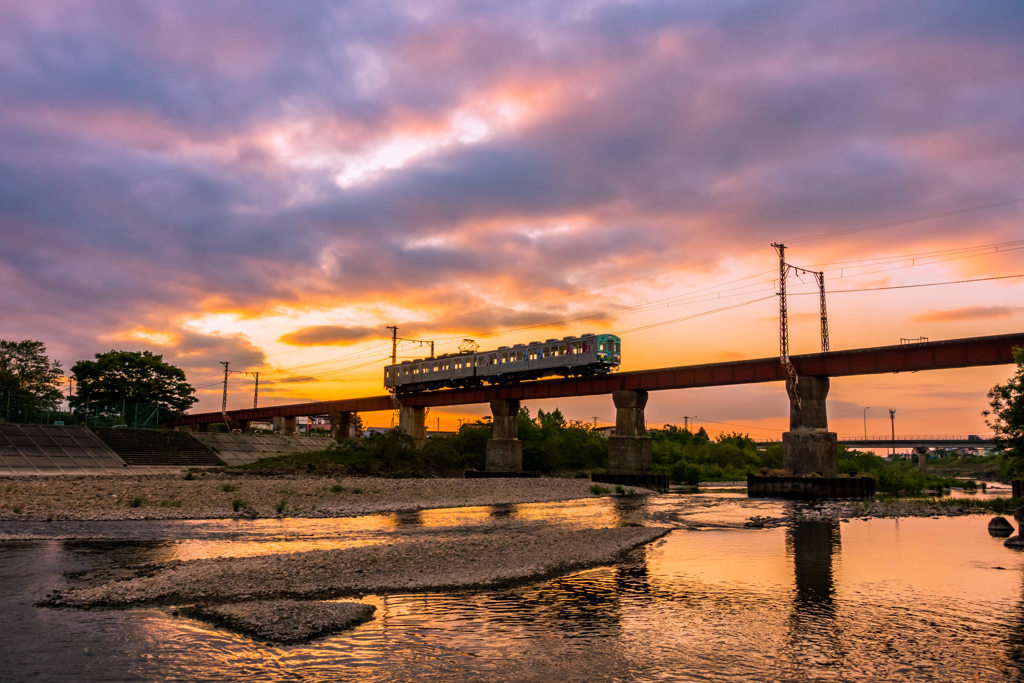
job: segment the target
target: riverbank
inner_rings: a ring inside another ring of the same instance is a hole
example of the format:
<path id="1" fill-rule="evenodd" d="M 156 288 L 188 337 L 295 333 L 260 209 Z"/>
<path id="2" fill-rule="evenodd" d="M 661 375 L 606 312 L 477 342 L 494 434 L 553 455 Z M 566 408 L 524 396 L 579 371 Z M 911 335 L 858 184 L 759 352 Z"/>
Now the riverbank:
<path id="1" fill-rule="evenodd" d="M 546 502 L 594 497 L 587 479 L 396 479 L 307 476 L 250 476 L 203 471 L 195 473 L 190 481 L 180 475 L 0 477 L 0 521 L 98 521 L 280 517 L 346 517 L 425 509 Z M 638 488 L 637 494 L 651 493 Z"/>

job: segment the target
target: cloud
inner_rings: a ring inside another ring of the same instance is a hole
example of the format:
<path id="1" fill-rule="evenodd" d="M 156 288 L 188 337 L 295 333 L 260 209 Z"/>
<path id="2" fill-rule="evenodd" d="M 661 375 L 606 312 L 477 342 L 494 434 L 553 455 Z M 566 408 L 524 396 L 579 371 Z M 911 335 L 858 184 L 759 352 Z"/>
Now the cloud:
<path id="1" fill-rule="evenodd" d="M 1024 311 L 1024 307 L 996 306 L 972 306 L 942 311 L 933 310 L 916 316 L 912 319 L 917 322 L 950 322 L 972 320 L 997 319 L 1012 317 Z"/>
<path id="2" fill-rule="evenodd" d="M 337 346 L 350 345 L 364 340 L 382 337 L 380 328 L 352 326 L 323 325 L 319 326 L 306 327 L 281 336 L 279 340 L 283 343 L 300 346 Z"/>

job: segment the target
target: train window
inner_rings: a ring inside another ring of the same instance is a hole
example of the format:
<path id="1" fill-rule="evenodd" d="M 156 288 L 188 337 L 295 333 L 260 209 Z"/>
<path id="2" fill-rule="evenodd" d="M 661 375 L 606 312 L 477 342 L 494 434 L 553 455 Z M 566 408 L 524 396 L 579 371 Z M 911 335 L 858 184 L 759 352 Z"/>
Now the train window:
<path id="1" fill-rule="evenodd" d="M 563 344 L 559 348 L 559 355 L 566 355 L 567 351 L 567 346 Z"/>
<path id="2" fill-rule="evenodd" d="M 619 342 L 615 342 L 614 345 L 614 352 L 616 353 L 620 353 L 620 344 Z"/>
<path id="3" fill-rule="evenodd" d="M 599 350 L 601 351 L 605 351 L 605 343 L 602 341 L 599 346 Z"/>

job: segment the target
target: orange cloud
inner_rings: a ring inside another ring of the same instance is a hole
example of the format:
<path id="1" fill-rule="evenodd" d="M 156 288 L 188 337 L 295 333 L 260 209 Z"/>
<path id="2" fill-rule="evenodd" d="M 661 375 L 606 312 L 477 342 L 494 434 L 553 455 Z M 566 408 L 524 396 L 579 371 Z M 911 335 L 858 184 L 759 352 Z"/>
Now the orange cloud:
<path id="1" fill-rule="evenodd" d="M 349 327 L 333 325 L 323 325 L 303 328 L 281 336 L 278 341 L 286 344 L 298 346 L 322 346 L 331 345 L 336 346 L 349 345 L 365 340 L 381 336 L 380 328 L 356 326 Z"/>
<path id="2" fill-rule="evenodd" d="M 946 322 L 968 320 L 974 320 L 1011 317 L 1024 310 L 1022 307 L 997 306 L 974 306 L 942 311 L 931 311 L 915 316 L 914 320 L 918 322 Z"/>

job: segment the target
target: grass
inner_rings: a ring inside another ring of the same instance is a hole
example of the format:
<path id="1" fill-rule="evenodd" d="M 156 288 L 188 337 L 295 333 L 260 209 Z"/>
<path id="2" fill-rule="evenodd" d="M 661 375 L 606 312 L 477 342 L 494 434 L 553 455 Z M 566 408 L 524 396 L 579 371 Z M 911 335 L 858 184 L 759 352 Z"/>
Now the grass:
<path id="1" fill-rule="evenodd" d="M 194 479 L 194 475 L 192 471 L 188 470 L 184 476 L 184 480 L 189 481 L 193 480 Z"/>
<path id="2" fill-rule="evenodd" d="M 590 492 L 594 495 L 605 495 L 611 493 L 611 489 L 602 486 L 597 484 L 590 485 Z"/>
<path id="3" fill-rule="evenodd" d="M 163 507 L 182 507 L 182 501 L 178 499 L 169 499 L 161 501 L 160 506 Z"/>
<path id="4" fill-rule="evenodd" d="M 12 507 L 12 511 L 16 514 L 20 514 L 22 512 L 23 508 L 23 507 L 19 505 Z"/>
<path id="5" fill-rule="evenodd" d="M 230 483 L 226 483 L 221 486 L 221 490 L 224 492 L 232 492 L 237 490 L 238 486 Z"/>
<path id="6" fill-rule="evenodd" d="M 336 484 L 331 487 L 331 492 L 336 493 L 341 493 L 345 491 L 345 488 L 340 485 L 340 484 Z"/>
<path id="7" fill-rule="evenodd" d="M 132 508 L 136 508 L 141 506 L 146 503 L 146 498 L 143 496 L 136 496 L 128 501 L 127 505 Z"/>
<path id="8" fill-rule="evenodd" d="M 287 505 L 287 501 L 282 498 L 275 506 L 275 511 L 279 514 L 283 513 Z"/>
<path id="9" fill-rule="evenodd" d="M 363 489 L 361 488 L 354 488 L 350 491 L 354 494 L 359 494 L 363 493 Z"/>
<path id="10" fill-rule="evenodd" d="M 238 498 L 234 498 L 232 502 L 232 507 L 235 512 L 247 507 L 247 503 L 243 500 Z"/>

